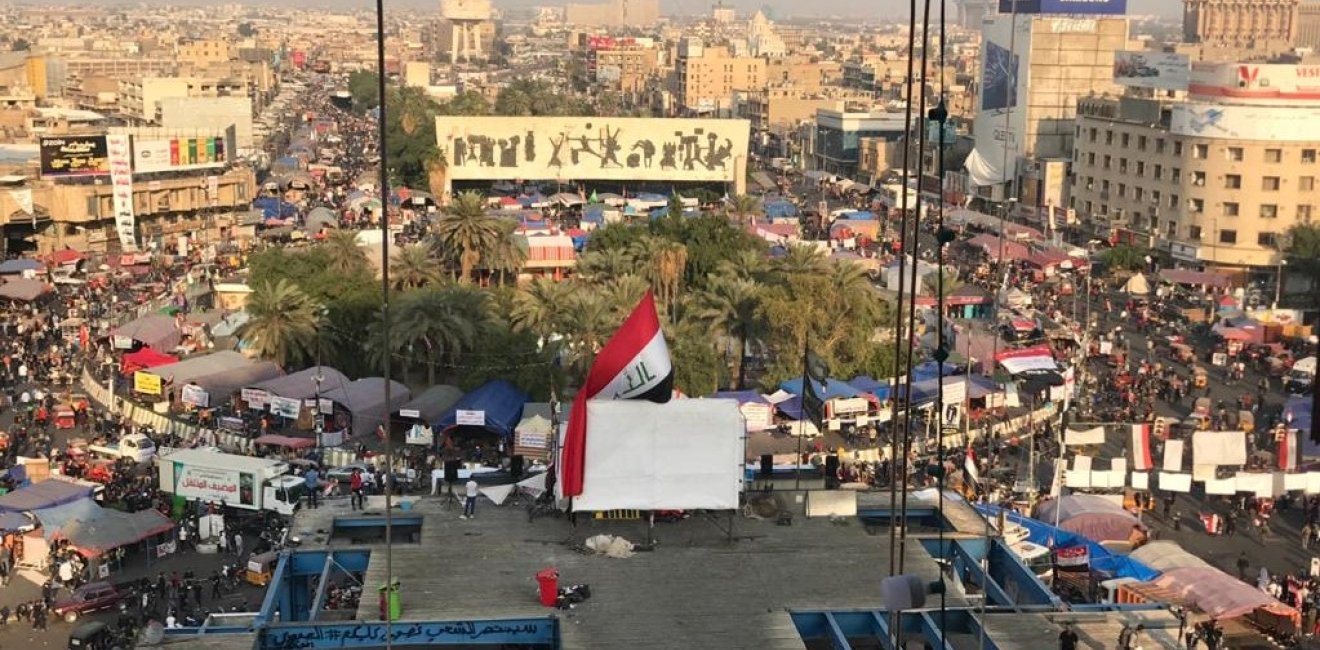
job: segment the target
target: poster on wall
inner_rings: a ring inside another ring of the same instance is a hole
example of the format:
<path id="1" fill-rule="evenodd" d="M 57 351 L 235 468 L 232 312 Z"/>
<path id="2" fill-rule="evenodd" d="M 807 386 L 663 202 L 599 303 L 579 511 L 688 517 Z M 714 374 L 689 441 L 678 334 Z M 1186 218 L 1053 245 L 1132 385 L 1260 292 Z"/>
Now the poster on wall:
<path id="1" fill-rule="evenodd" d="M 297 419 L 300 414 L 302 404 L 299 399 L 292 399 L 275 396 L 271 396 L 269 402 L 270 412 L 283 417 L 293 419 Z"/>
<path id="2" fill-rule="evenodd" d="M 204 389 L 194 384 L 185 384 L 181 390 L 180 401 L 203 408 L 209 407 L 209 393 Z"/>
<path id="3" fill-rule="evenodd" d="M 133 201 L 132 160 L 130 136 L 121 134 L 105 136 L 111 182 L 112 204 L 116 230 L 122 250 L 132 252 L 137 251 L 135 215 Z"/>
<path id="4" fill-rule="evenodd" d="M 133 139 L 133 164 L 135 173 L 148 173 L 224 166 L 227 161 L 224 137 L 175 137 L 156 139 Z"/>
<path id="5" fill-rule="evenodd" d="M 107 145 L 107 136 L 76 136 L 42 137 L 39 142 L 39 170 L 42 177 L 104 176 L 110 173 Z"/>

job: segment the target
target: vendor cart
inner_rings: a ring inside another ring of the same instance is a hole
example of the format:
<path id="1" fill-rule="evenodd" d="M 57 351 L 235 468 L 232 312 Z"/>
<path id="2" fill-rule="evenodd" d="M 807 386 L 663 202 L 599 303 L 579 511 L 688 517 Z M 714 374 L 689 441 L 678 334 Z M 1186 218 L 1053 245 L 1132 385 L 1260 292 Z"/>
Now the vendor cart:
<path id="1" fill-rule="evenodd" d="M 1170 346 L 1170 356 L 1176 361 L 1184 363 L 1191 363 L 1195 358 L 1195 354 L 1190 345 L 1183 343 L 1172 343 Z"/>
<path id="2" fill-rule="evenodd" d="M 245 580 L 250 584 L 263 587 L 270 583 L 273 570 L 279 556 L 278 552 L 273 551 L 251 556 L 247 564 L 245 575 Z"/>

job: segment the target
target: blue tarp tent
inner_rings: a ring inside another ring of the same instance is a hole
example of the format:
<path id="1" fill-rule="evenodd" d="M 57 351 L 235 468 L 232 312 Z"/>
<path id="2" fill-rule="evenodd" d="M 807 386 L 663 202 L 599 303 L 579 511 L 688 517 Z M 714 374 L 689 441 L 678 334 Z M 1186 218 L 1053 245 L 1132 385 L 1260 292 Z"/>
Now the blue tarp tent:
<path id="1" fill-rule="evenodd" d="M 1035 519 L 1022 516 L 1010 511 L 1004 511 L 1008 521 L 1022 526 L 1029 532 L 1028 541 L 1034 544 L 1051 548 L 1066 548 L 1084 545 L 1089 549 L 1090 566 L 1093 570 L 1115 578 L 1131 577 L 1144 582 L 1153 580 L 1159 576 L 1159 572 L 1129 557 L 1113 553 L 1100 544 L 1080 535 L 1060 529 Z M 991 505 L 975 504 L 976 509 L 984 516 L 997 517 L 1001 509 Z"/>
<path id="2" fill-rule="evenodd" d="M 775 405 L 776 410 L 783 415 L 791 420 L 799 421 L 804 419 L 801 398 L 796 396 L 791 398 L 784 400 Z"/>
<path id="3" fill-rule="evenodd" d="M 942 365 L 934 361 L 928 361 L 917 365 L 912 368 L 912 373 L 915 378 L 931 378 L 943 375 L 946 376 L 957 374 L 961 371 L 956 365 L 946 362 L 945 361 Z"/>
<path id="4" fill-rule="evenodd" d="M 16 490 L 0 497 L 0 512 L 27 512 L 57 506 L 89 497 L 93 488 L 57 479 L 50 479 L 40 483 L 36 483 Z"/>
<path id="5" fill-rule="evenodd" d="M 796 206 L 789 202 L 780 200 L 782 201 L 771 201 L 763 204 L 763 211 L 769 219 L 795 217 L 798 212 Z"/>
<path id="6" fill-rule="evenodd" d="M 1320 444 L 1312 441 L 1309 433 L 1311 429 L 1313 416 L 1312 409 L 1312 397 L 1307 395 L 1295 395 L 1289 397 L 1284 406 L 1284 418 L 1291 417 L 1289 428 L 1300 430 L 1300 435 L 1303 447 L 1303 457 L 1309 457 L 1320 456 Z"/>
<path id="7" fill-rule="evenodd" d="M 34 510 L 33 514 L 41 525 L 43 536 L 48 540 L 52 539 L 66 524 L 74 520 L 93 521 L 99 516 L 102 509 L 91 498 L 83 498 L 65 504 Z"/>
<path id="8" fill-rule="evenodd" d="M 34 270 L 42 268 L 42 264 L 36 260 L 28 259 L 7 260 L 0 264 L 0 274 L 20 274 L 24 271 L 29 270 Z"/>
<path id="9" fill-rule="evenodd" d="M 604 220 L 604 214 L 607 208 L 605 205 L 596 204 L 583 207 L 582 221 L 598 224 L 603 224 Z"/>
<path id="10" fill-rule="evenodd" d="M 12 512 L 0 513 L 0 533 L 17 532 L 29 529 L 33 526 L 33 522 L 24 514 Z"/>
<path id="11" fill-rule="evenodd" d="M 261 211 L 264 218 L 268 219 L 275 218 L 287 218 L 296 216 L 297 212 L 296 206 L 290 203 L 286 202 L 274 197 L 260 197 L 252 202 L 252 209 Z"/>
<path id="12" fill-rule="evenodd" d="M 838 219 L 852 221 L 875 221 L 879 219 L 874 213 L 867 211 L 856 211 L 842 214 Z"/>
<path id="13" fill-rule="evenodd" d="M 840 398 L 850 398 L 860 396 L 863 392 L 843 381 L 831 378 L 823 384 L 816 384 L 818 396 L 824 400 Z M 803 387 L 801 377 L 782 382 L 779 387 L 786 392 L 801 396 Z"/>
<path id="14" fill-rule="evenodd" d="M 529 399 L 528 395 L 512 383 L 504 380 L 492 380 L 465 395 L 441 416 L 434 426 L 436 430 L 446 431 L 461 426 L 470 426 L 488 431 L 510 439 L 515 428 L 521 420 L 523 408 Z M 458 411 L 471 412 L 480 412 L 484 421 L 484 425 L 459 425 L 458 420 Z"/>
<path id="15" fill-rule="evenodd" d="M 867 375 L 859 375 L 846 382 L 860 392 L 869 393 L 874 393 L 882 389 L 887 393 L 888 387 L 888 383 L 883 383 Z"/>

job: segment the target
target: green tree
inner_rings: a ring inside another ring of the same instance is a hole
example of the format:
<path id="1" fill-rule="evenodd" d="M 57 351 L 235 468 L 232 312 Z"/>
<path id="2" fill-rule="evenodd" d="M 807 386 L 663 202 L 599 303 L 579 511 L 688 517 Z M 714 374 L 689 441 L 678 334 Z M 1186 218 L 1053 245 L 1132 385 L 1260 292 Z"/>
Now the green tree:
<path id="1" fill-rule="evenodd" d="M 745 384 L 745 360 L 748 355 L 748 345 L 758 338 L 764 329 L 760 304 L 761 287 L 752 280 L 729 277 L 715 277 L 707 285 L 706 289 L 694 297 L 694 306 L 687 315 L 691 321 L 706 326 L 708 333 L 716 333 L 733 340 L 735 352 L 733 359 L 734 388 L 740 390 Z"/>
<path id="2" fill-rule="evenodd" d="M 357 241 L 357 231 L 334 229 L 328 232 L 321 245 L 328 254 L 329 268 L 335 271 L 346 273 L 360 272 L 366 269 L 369 263 L 366 253 Z"/>
<path id="3" fill-rule="evenodd" d="M 459 280 L 471 283 L 473 272 L 501 238 L 502 232 L 498 219 L 487 213 L 484 195 L 474 191 L 466 191 L 457 195 L 446 209 L 436 226 L 437 235 L 447 255 L 456 259 L 459 265 Z"/>
<path id="4" fill-rule="evenodd" d="M 819 248 L 803 244 L 791 244 L 787 246 L 786 254 L 773 262 L 775 268 L 779 273 L 791 275 L 796 274 L 815 275 L 827 272 L 829 265 L 829 260 Z"/>
<path id="5" fill-rule="evenodd" d="M 440 107 L 440 114 L 455 116 L 486 116 L 492 114 L 492 107 L 482 94 L 476 91 L 468 90 L 452 98 Z"/>
<path id="6" fill-rule="evenodd" d="M 535 279 L 519 290 L 514 299 L 509 320 L 515 331 L 533 333 L 541 342 L 548 342 L 563 331 L 563 323 L 561 311 L 572 293 L 577 290 L 576 283 L 572 281 L 558 281 L 545 277 Z"/>
<path id="7" fill-rule="evenodd" d="M 516 279 L 526 262 L 529 251 L 525 237 L 517 232 L 519 226 L 518 222 L 508 219 L 497 219 L 498 234 L 486 256 L 482 266 L 488 272 L 501 284 L 505 284 L 511 279 Z"/>
<path id="8" fill-rule="evenodd" d="M 378 76 L 374 72 L 360 70 L 350 73 L 348 80 L 348 90 L 352 98 L 354 107 L 361 111 L 375 107 L 379 105 L 379 91 Z"/>
<path id="9" fill-rule="evenodd" d="M 1320 284 L 1320 223 L 1310 222 L 1295 224 L 1288 232 L 1285 252 L 1287 264 L 1288 275 L 1299 274 L 1308 280 L 1309 293 L 1313 298 L 1315 306 L 1320 307 L 1320 295 L 1316 292 Z"/>
<path id="10" fill-rule="evenodd" d="M 727 382 L 728 368 L 723 356 L 714 346 L 708 333 L 701 324 L 689 321 L 681 321 L 677 324 L 666 326 L 665 333 L 674 369 L 674 384 L 676 389 L 689 396 L 704 396 L 713 393 Z"/>
<path id="11" fill-rule="evenodd" d="M 386 152 L 390 170 L 399 181 L 409 188 L 430 188 L 431 174 L 442 157 L 436 143 L 435 119 L 442 108 L 428 97 L 422 89 L 414 87 L 392 87 L 387 90 L 386 105 Z"/>
<path id="12" fill-rule="evenodd" d="M 630 249 L 616 248 L 589 248 L 579 257 L 576 269 L 578 276 L 590 283 L 602 283 L 612 279 L 632 274 L 636 271 L 634 259 Z"/>
<path id="13" fill-rule="evenodd" d="M 388 336 L 382 335 L 383 325 L 378 319 L 369 338 L 372 356 L 377 366 L 382 365 L 385 355 L 402 360 L 404 365 L 416 358 L 425 367 L 428 385 L 436 384 L 437 370 L 452 356 L 472 348 L 488 319 L 488 293 L 472 287 L 449 286 L 423 288 L 402 294 L 393 309 L 391 328 Z"/>
<path id="14" fill-rule="evenodd" d="M 314 354 L 314 346 L 318 328 L 320 306 L 295 285 L 286 279 L 258 284 L 249 296 L 246 308 L 249 318 L 236 332 L 239 339 L 245 342 L 259 357 L 271 360 L 283 367 L 291 365 L 303 360 Z"/>
<path id="15" fill-rule="evenodd" d="M 727 215 L 741 226 L 750 225 L 763 211 L 762 203 L 759 198 L 740 193 L 730 198 L 725 205 Z"/>
<path id="16" fill-rule="evenodd" d="M 422 242 L 404 246 L 398 249 L 393 258 L 391 268 L 391 284 L 397 290 L 413 289 L 440 283 L 442 279 L 440 260 L 436 257 L 434 247 L 426 242 Z"/>
<path id="17" fill-rule="evenodd" d="M 930 272 L 920 278 L 922 287 L 927 295 L 938 295 L 946 298 L 965 284 L 958 276 L 956 269 L 946 267 L 943 272 L 943 283 L 941 287 L 940 282 L 941 272 Z"/>
<path id="18" fill-rule="evenodd" d="M 1143 247 L 1128 245 L 1118 245 L 1103 251 L 1100 256 L 1106 267 L 1111 270 L 1140 270 L 1146 266 L 1145 258 L 1149 255 L 1149 250 Z"/>
<path id="19" fill-rule="evenodd" d="M 237 34 L 243 38 L 250 38 L 256 35 L 257 31 L 251 23 L 247 22 L 242 22 L 237 27 Z"/>
<path id="20" fill-rule="evenodd" d="M 11 42 L 11 51 L 17 52 L 31 50 L 31 43 L 26 39 L 20 37 Z"/>
<path id="21" fill-rule="evenodd" d="M 563 319 L 564 332 L 568 339 L 565 350 L 568 366 L 579 381 L 584 378 L 596 354 L 617 328 L 618 322 L 614 306 L 601 292 L 589 290 L 579 290 L 572 293 L 563 310 Z"/>

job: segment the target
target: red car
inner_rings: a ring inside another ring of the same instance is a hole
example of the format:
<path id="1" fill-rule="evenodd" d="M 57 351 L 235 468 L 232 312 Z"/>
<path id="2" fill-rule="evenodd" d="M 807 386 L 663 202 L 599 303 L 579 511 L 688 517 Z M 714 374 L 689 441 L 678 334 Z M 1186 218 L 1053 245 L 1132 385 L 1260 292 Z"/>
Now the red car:
<path id="1" fill-rule="evenodd" d="M 112 584 L 105 582 L 95 582 L 81 586 L 68 597 L 56 601 L 51 608 L 55 615 L 63 617 L 66 622 L 75 622 L 81 615 L 112 608 L 127 597 L 126 593 L 120 591 Z"/>

